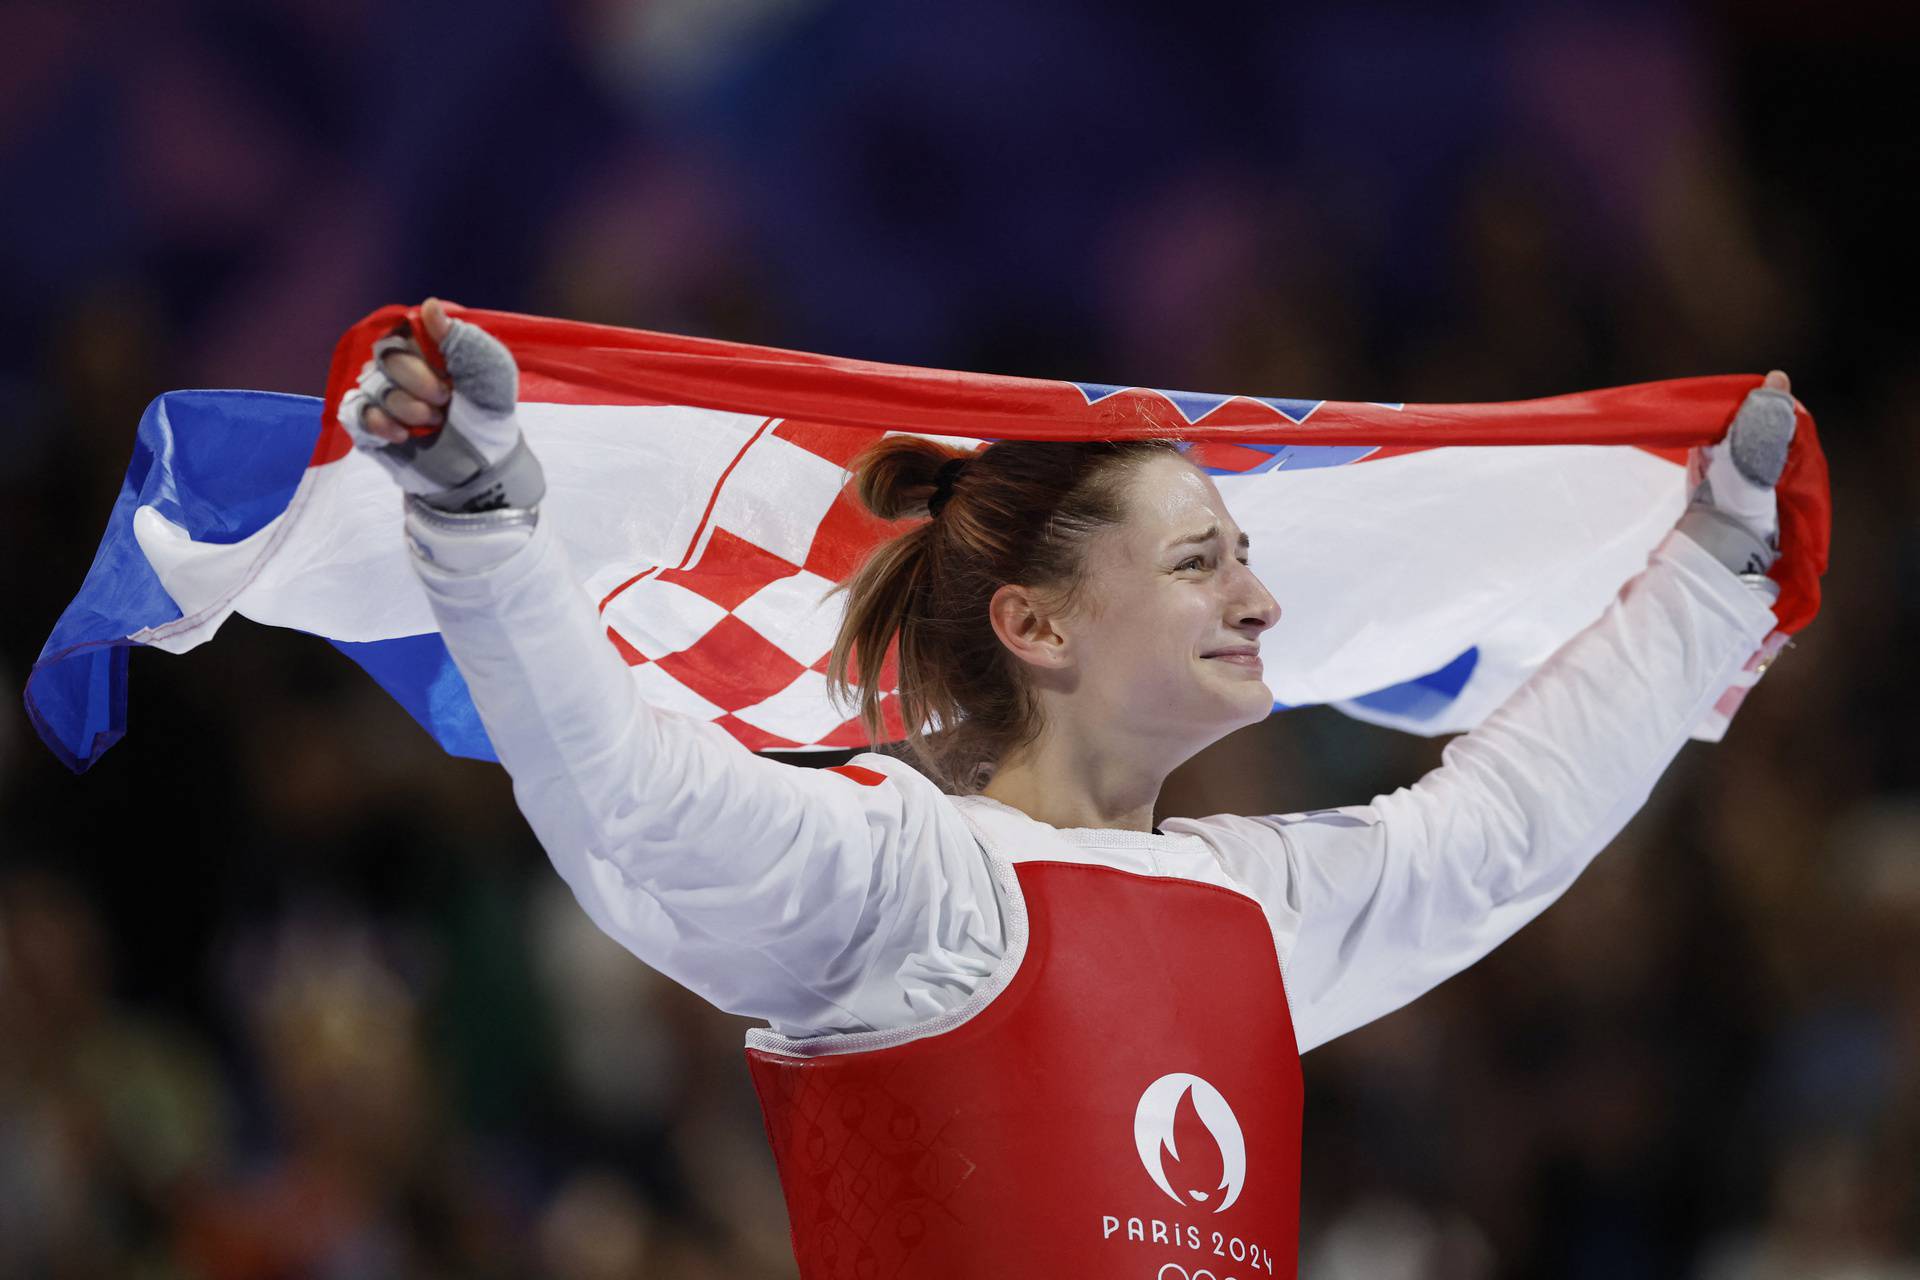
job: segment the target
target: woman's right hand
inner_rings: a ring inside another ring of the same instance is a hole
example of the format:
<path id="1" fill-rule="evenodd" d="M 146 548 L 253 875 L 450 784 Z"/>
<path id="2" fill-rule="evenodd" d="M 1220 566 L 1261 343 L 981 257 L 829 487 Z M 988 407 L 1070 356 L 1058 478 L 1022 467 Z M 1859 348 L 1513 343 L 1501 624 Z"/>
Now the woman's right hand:
<path id="1" fill-rule="evenodd" d="M 446 363 L 445 375 L 432 367 L 412 338 L 400 332 L 377 341 L 357 383 L 341 400 L 339 419 L 357 447 L 380 463 L 408 493 L 439 510 L 470 513 L 507 507 L 532 508 L 545 493 L 544 477 L 537 461 L 527 449 L 515 413 L 519 371 L 506 346 L 474 324 L 448 317 L 439 299 L 429 298 L 421 308 L 422 322 Z"/>

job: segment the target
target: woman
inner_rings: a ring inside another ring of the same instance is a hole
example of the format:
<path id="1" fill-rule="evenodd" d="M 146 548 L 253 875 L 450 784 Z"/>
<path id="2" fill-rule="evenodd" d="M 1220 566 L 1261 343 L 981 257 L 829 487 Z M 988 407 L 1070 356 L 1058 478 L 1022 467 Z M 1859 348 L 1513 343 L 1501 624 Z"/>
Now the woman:
<path id="1" fill-rule="evenodd" d="M 1163 779 L 1202 747 L 1271 711 L 1257 648 L 1284 612 L 1247 565 L 1247 543 L 1210 479 L 1166 442 L 1060 445 L 1001 443 L 969 456 L 909 436 L 885 439 L 854 464 L 861 498 L 880 517 L 931 516 L 878 550 L 852 579 L 831 673 L 876 728 L 881 657 L 897 641 L 901 699 L 917 762 L 869 753 L 836 770 L 799 769 L 752 755 L 717 726 L 645 706 L 537 509 L 545 484 L 514 423 L 515 371 L 505 348 L 429 300 L 421 315 L 449 370 L 443 379 L 401 338 L 383 341 L 341 410 L 348 431 L 408 489 L 406 524 L 420 578 L 530 824 L 592 918 L 639 957 L 725 1010 L 766 1019 L 748 1054 L 782 1176 L 803 1276 L 1293 1276 L 1299 1191 L 1300 1053 L 1392 1010 L 1478 959 L 1555 899 L 1635 812 L 1695 724 L 1773 628 L 1774 493 L 1794 421 L 1783 373 L 1749 397 L 1685 516 L 1611 605 L 1416 784 L 1364 804 L 1283 816 L 1151 820 Z"/>

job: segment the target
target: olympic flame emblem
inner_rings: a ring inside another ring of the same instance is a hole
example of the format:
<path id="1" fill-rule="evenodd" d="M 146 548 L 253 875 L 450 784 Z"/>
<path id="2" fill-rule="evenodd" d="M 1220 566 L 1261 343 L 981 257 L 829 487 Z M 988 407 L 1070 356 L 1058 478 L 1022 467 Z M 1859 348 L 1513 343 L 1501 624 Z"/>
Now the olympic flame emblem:
<path id="1" fill-rule="evenodd" d="M 1134 1125 L 1137 1152 L 1149 1176 L 1165 1194 L 1186 1209 L 1207 1204 L 1220 1194 L 1214 1213 L 1224 1212 L 1239 1198 L 1244 1184 L 1246 1161 L 1243 1132 L 1226 1100 L 1209 1082 L 1189 1073 L 1170 1073 L 1149 1084 L 1137 1104 Z"/>

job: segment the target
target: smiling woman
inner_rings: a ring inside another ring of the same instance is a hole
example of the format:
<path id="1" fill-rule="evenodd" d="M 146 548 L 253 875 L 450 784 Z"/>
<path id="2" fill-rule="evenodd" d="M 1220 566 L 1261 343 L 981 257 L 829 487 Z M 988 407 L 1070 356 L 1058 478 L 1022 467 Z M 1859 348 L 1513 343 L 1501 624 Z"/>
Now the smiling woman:
<path id="1" fill-rule="evenodd" d="M 918 436 L 886 438 L 853 462 L 859 495 L 883 519 L 927 511 L 939 514 L 879 549 L 844 586 L 850 599 L 828 672 L 840 696 L 857 703 L 874 739 L 879 741 L 883 660 L 897 644 L 898 684 L 910 746 L 923 768 L 953 794 L 984 793 L 1056 826 L 1150 829 L 1154 799 L 1167 773 L 1207 744 L 1270 713 L 1274 699 L 1259 678 L 1258 636 L 1278 619 L 1280 609 L 1246 564 L 1247 535 L 1238 529 L 1211 478 L 1168 441 L 1086 444 L 1003 442 L 967 455 Z"/>
<path id="2" fill-rule="evenodd" d="M 1282 611 L 1246 563 L 1247 540 L 1211 479 L 1169 442 L 997 443 L 973 455 L 899 435 L 854 460 L 859 496 L 879 517 L 927 517 L 878 547 L 852 578 L 830 673 L 875 729 L 890 651 L 917 760 L 872 751 L 837 769 L 801 769 L 755 755 L 715 724 L 646 705 L 537 502 L 541 483 L 514 416 L 512 356 L 480 330 L 427 307 L 424 322 L 453 367 L 450 384 L 400 341 L 378 352 L 340 410 L 359 447 L 376 453 L 405 489 L 411 562 L 531 827 L 595 923 L 656 969 L 725 1009 L 770 1023 L 747 1034 L 747 1056 L 784 1186 L 801 1276 L 1295 1275 L 1304 1051 L 1389 1012 L 1478 960 L 1557 898 L 1631 817 L 1698 722 L 1772 630 L 1773 491 L 1794 419 L 1782 376 L 1753 394 L 1708 462 L 1693 505 L 1616 598 L 1415 784 L 1360 804 L 1293 814 L 1151 820 L 1162 780 L 1201 747 L 1270 712 L 1258 643 Z"/>

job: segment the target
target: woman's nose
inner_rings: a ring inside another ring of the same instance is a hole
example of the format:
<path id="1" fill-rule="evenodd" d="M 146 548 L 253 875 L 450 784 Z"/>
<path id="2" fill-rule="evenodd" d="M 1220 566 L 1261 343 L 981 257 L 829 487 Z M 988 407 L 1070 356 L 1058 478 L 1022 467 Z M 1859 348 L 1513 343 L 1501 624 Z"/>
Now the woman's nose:
<path id="1" fill-rule="evenodd" d="M 1250 589 L 1240 606 L 1241 619 L 1239 625 L 1264 631 L 1276 624 L 1283 610 L 1249 567 L 1245 571 L 1245 581 Z"/>

